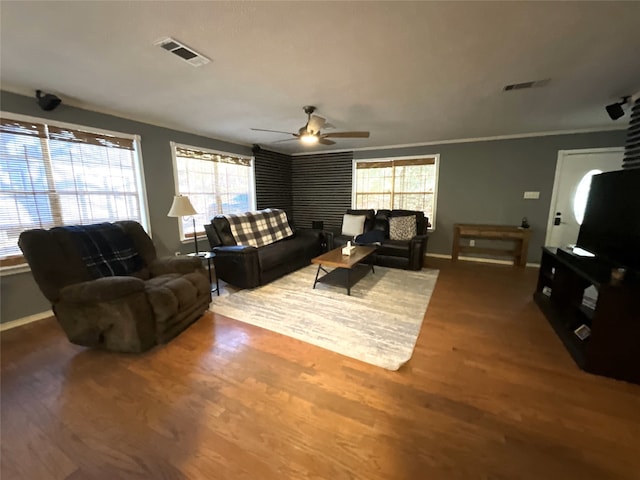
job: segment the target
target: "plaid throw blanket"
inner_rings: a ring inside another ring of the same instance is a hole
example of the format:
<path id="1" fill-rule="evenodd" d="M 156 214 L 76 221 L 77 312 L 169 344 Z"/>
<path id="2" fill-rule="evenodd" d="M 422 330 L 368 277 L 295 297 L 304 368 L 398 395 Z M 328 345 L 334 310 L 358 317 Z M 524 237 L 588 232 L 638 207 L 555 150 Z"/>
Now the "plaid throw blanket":
<path id="1" fill-rule="evenodd" d="M 241 214 L 230 214 L 225 216 L 230 225 L 231 232 L 238 245 L 245 245 L 259 247 L 271 244 L 279 240 L 292 236 L 293 232 L 288 222 L 286 214 L 283 210 L 277 209 L 267 209 L 257 212 L 249 212 Z"/>
<path id="2" fill-rule="evenodd" d="M 142 259 L 135 249 L 132 241 L 119 226 L 111 223 L 102 223 L 92 225 L 55 227 L 71 233 L 76 244 L 80 249 L 82 258 L 94 278 L 109 276 L 126 276 L 141 269 L 144 265 Z"/>

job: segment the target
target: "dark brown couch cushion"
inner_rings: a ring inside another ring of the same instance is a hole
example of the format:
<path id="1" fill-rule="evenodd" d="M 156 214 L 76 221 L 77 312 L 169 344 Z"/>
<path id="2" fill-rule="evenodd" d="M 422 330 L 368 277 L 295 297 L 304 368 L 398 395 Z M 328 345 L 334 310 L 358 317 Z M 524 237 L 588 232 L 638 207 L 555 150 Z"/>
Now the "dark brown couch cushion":
<path id="1" fill-rule="evenodd" d="M 318 238 L 313 236 L 296 235 L 296 237 L 279 241 L 275 243 L 258 248 L 258 258 L 261 271 L 267 271 L 275 268 L 289 259 L 294 258 L 305 257 L 310 259 L 318 254 Z"/>
<path id="2" fill-rule="evenodd" d="M 383 255 L 406 258 L 409 258 L 410 253 L 409 242 L 402 240 L 391 240 L 387 239 L 380 245 L 376 251 L 376 255 Z"/>
<path id="3" fill-rule="evenodd" d="M 63 301 L 78 303 L 105 302 L 114 300 L 135 293 L 144 291 L 145 285 L 144 281 L 138 278 L 131 276 L 126 277 L 120 276 L 110 276 L 88 281 L 82 282 L 64 287 L 60 292 L 60 296 Z"/>

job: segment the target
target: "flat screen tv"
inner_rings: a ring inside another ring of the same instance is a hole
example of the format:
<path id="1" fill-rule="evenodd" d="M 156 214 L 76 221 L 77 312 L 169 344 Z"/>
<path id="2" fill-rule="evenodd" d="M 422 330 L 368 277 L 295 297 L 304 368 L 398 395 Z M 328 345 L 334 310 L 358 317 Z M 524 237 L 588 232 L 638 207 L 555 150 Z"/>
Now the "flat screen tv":
<path id="1" fill-rule="evenodd" d="M 593 177 L 587 203 L 583 222 L 580 228 L 577 245 L 582 248 L 593 253 L 597 256 L 620 266 L 640 272 L 640 169 L 627 169 L 619 171 L 604 173 Z"/>

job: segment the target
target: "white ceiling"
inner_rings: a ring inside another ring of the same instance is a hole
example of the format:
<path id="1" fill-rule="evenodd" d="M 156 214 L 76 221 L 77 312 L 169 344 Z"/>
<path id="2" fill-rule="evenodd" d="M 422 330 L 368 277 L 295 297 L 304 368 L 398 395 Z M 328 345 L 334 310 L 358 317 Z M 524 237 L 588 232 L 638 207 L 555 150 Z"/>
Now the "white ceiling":
<path id="1" fill-rule="evenodd" d="M 259 144 L 266 148 L 291 153 L 313 150 L 334 150 L 556 131 L 624 127 L 629 117 L 612 122 L 603 108 L 623 95 L 640 91 L 640 2 L 178 2 L 52 2 L 1 1 L 1 88 L 30 95 L 38 88 L 57 94 L 68 104 L 244 144 Z M 326 117 L 338 130 L 370 130 L 370 139 L 338 139 L 335 147 L 304 146 L 297 141 L 271 144 L 286 135 L 250 131 L 254 127 L 296 132 L 306 121 L 303 105 L 317 105 L 319 115 Z M 213 60 L 203 67 L 195 68 L 152 44 L 169 35 Z M 547 87 L 503 93 L 506 84 L 551 78 Z"/>

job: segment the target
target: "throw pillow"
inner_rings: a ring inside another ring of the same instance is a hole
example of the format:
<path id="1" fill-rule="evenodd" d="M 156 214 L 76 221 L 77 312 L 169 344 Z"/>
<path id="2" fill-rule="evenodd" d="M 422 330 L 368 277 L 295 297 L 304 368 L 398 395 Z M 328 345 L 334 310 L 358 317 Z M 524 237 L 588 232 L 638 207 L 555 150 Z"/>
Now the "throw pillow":
<path id="1" fill-rule="evenodd" d="M 355 243 L 360 245 L 381 244 L 385 239 L 385 232 L 381 230 L 374 230 L 367 232 L 357 236 L 355 239 Z"/>
<path id="2" fill-rule="evenodd" d="M 416 216 L 402 216 L 398 217 L 391 217 L 389 220 L 389 236 L 391 240 L 411 240 L 417 233 Z"/>
<path id="3" fill-rule="evenodd" d="M 343 216 L 342 229 L 341 235 L 347 236 L 354 237 L 363 233 L 366 216 L 362 215 L 356 215 L 346 214 Z"/>

